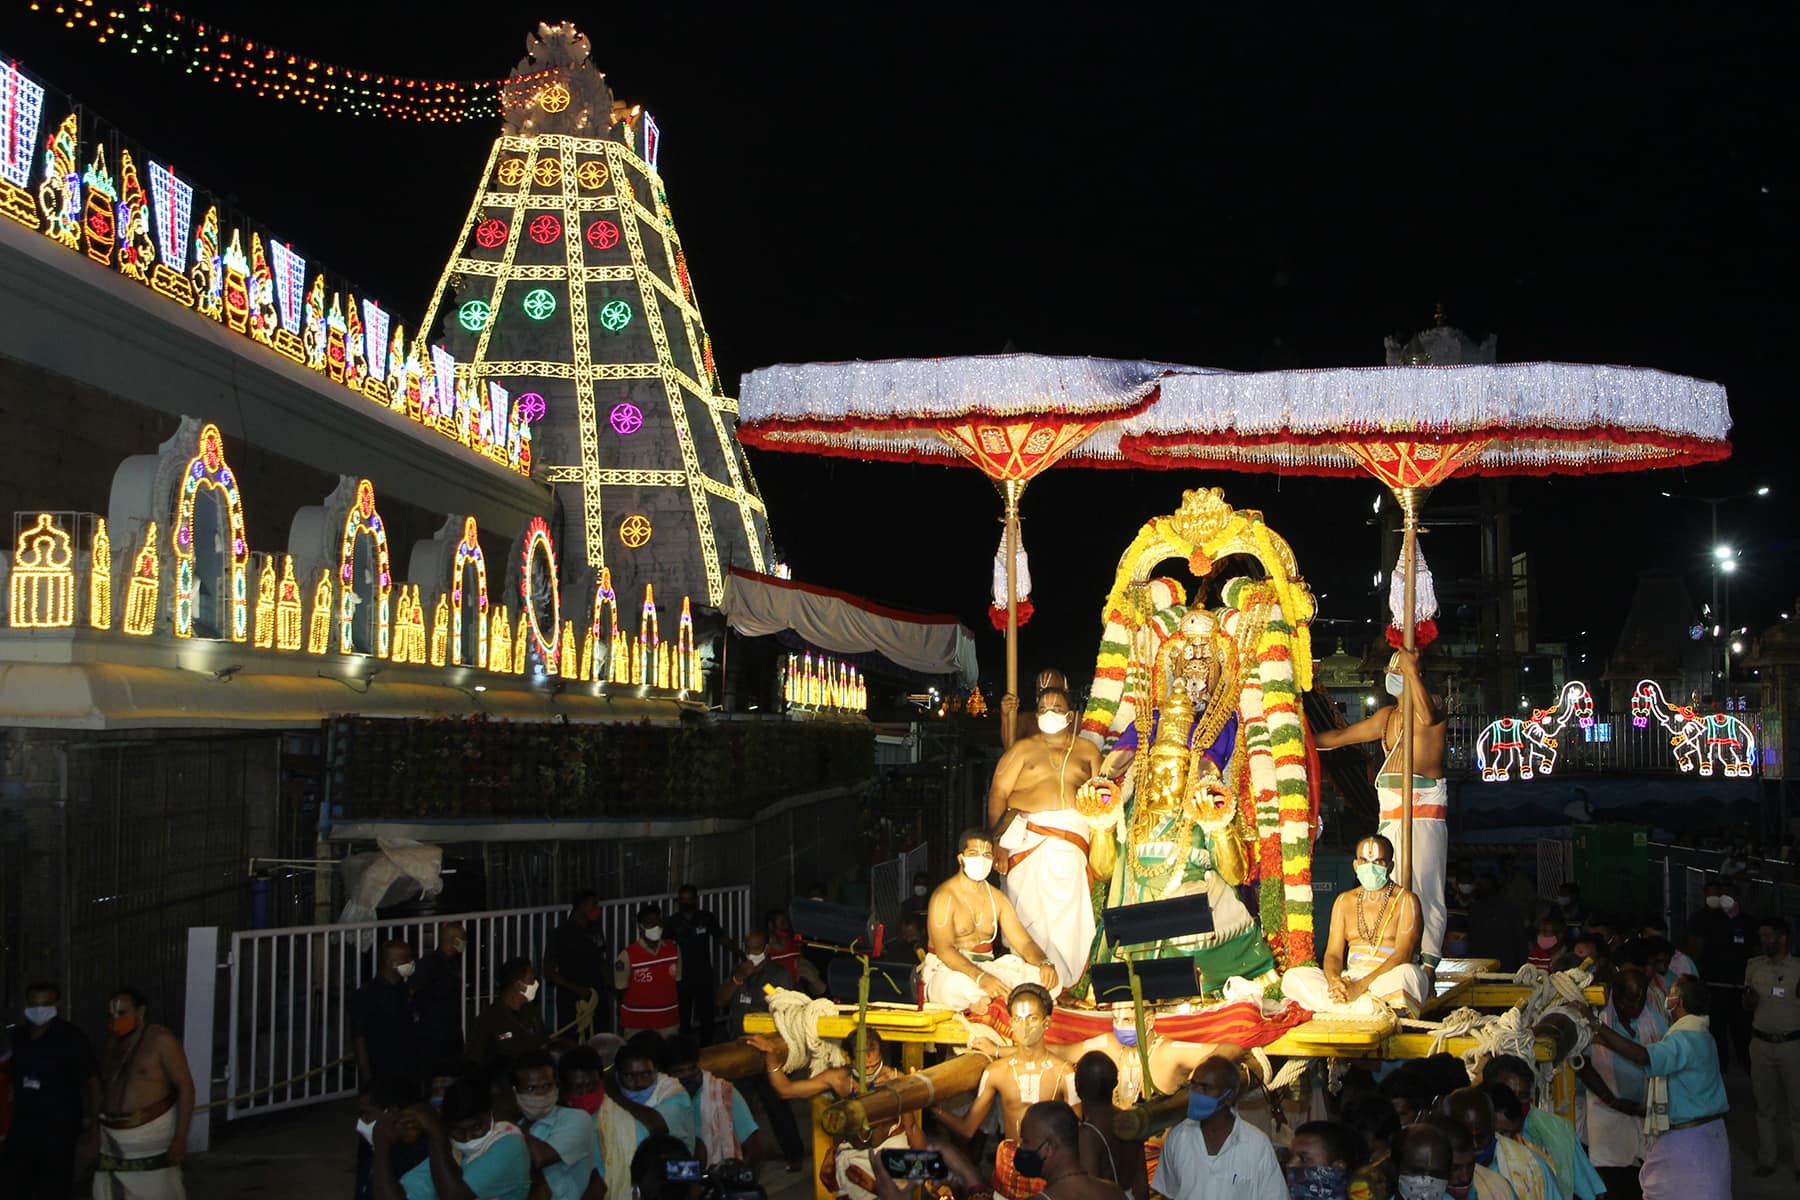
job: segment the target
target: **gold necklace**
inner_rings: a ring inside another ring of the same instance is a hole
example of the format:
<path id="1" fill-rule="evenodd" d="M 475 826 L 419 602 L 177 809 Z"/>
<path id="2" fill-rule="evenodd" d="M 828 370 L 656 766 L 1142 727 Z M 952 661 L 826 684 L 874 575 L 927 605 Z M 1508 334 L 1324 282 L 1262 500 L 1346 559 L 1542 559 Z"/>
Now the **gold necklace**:
<path id="1" fill-rule="evenodd" d="M 1371 931 L 1366 922 L 1365 915 L 1365 907 L 1361 896 L 1358 897 L 1356 907 L 1357 929 L 1362 942 L 1374 949 L 1379 949 L 1375 944 L 1376 935 L 1384 928 L 1387 914 L 1395 894 L 1393 884 L 1389 883 L 1382 888 L 1382 902 L 1378 912 L 1375 930 Z"/>

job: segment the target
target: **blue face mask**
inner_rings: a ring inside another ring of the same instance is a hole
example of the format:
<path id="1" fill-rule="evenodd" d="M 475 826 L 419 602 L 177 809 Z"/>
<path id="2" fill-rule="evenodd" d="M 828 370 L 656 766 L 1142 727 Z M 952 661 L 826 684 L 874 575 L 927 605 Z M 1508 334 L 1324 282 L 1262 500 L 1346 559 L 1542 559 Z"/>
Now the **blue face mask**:
<path id="1" fill-rule="evenodd" d="M 633 1103 L 641 1105 L 647 1105 L 655 1090 L 655 1084 L 649 1087 L 641 1089 L 634 1089 L 621 1087 L 622 1094 Z"/>
<path id="2" fill-rule="evenodd" d="M 1346 1195 L 1347 1177 L 1347 1168 L 1328 1166 L 1290 1166 L 1284 1169 L 1290 1200 L 1339 1200 Z"/>
<path id="3" fill-rule="evenodd" d="M 1475 1162 L 1484 1167 L 1492 1167 L 1495 1158 L 1498 1138 L 1496 1136 L 1483 1150 L 1476 1152 Z"/>
<path id="4" fill-rule="evenodd" d="M 1189 1118 L 1196 1121 L 1205 1121 L 1217 1113 L 1232 1093 L 1228 1093 L 1223 1097 L 1217 1097 L 1191 1088 L 1189 1092 L 1187 1114 Z"/>

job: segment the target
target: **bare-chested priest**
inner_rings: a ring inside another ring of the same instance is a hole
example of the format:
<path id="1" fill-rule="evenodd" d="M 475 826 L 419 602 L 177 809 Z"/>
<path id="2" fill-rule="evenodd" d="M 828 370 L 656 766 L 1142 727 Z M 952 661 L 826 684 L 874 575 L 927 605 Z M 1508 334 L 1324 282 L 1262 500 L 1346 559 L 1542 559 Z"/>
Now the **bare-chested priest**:
<path id="1" fill-rule="evenodd" d="M 1038 732 L 1015 743 L 999 761 L 990 790 L 987 814 L 990 829 L 1003 858 L 1007 892 L 1028 934 L 1049 953 L 1063 989 L 1077 983 L 1088 965 L 1096 933 L 1089 861 L 1089 828 L 1074 806 L 1076 794 L 1100 769 L 1100 749 L 1077 734 L 1070 699 L 1063 689 L 1051 687 L 1040 693 L 1037 718 Z"/>
<path id="2" fill-rule="evenodd" d="M 984 831 L 969 828 L 959 838 L 958 873 L 933 891 L 928 906 L 928 935 L 930 947 L 921 971 L 927 1001 L 960 1010 L 985 1006 L 990 996 L 1005 998 L 1016 985 L 1027 982 L 1056 986 L 1057 970 L 1022 925 L 1008 897 L 988 880 L 993 863 L 993 847 Z M 996 940 L 1003 935 L 1011 953 L 995 956 Z"/>
<path id="3" fill-rule="evenodd" d="M 1420 943 L 1421 918 L 1417 896 L 1393 879 L 1394 849 L 1386 837 L 1378 834 L 1361 839 L 1355 850 L 1354 868 L 1360 886 L 1339 896 L 1333 906 L 1328 944 L 1320 967 L 1292 967 L 1283 976 L 1283 995 L 1314 1012 L 1374 1015 L 1382 1005 L 1404 1007 L 1417 1017 L 1433 990 L 1423 970 L 1412 961 Z"/>
<path id="4" fill-rule="evenodd" d="M 99 1116 L 101 1131 L 100 1159 L 94 1180 L 94 1196 L 113 1196 L 115 1185 L 127 1200 L 185 1200 L 181 1169 L 196 1095 L 182 1045 L 168 1028 L 147 1022 L 147 999 L 134 989 L 122 989 L 109 1000 L 110 1036 L 103 1056 L 103 1108 Z"/>
<path id="5" fill-rule="evenodd" d="M 1014 988 L 1007 999 L 1013 1046 L 983 1074 L 974 1100 L 966 1114 L 959 1115 L 938 1105 L 930 1111 L 955 1135 L 967 1141 L 980 1128 L 997 1100 L 1000 1104 L 1004 1140 L 996 1153 L 994 1183 L 995 1196 L 1024 1200 L 1044 1191 L 1045 1179 L 1024 1174 L 1014 1160 L 1020 1145 L 1021 1122 L 1027 1109 L 1042 1100 L 1074 1100 L 1074 1066 L 1048 1051 L 1043 1042 L 1054 1003 L 1048 990 L 1040 984 L 1026 983 Z"/>

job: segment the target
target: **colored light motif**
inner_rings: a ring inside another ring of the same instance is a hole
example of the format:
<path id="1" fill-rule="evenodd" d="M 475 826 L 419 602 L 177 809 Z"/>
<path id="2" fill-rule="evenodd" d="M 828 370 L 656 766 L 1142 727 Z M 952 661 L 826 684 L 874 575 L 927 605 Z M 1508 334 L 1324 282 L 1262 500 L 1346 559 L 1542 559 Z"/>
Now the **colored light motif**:
<path id="1" fill-rule="evenodd" d="M 70 534 L 57 525 L 51 513 L 39 513 L 33 524 L 18 536 L 11 575 L 9 622 L 13 628 L 58 628 L 73 626 L 75 607 L 74 552 Z"/>
<path id="2" fill-rule="evenodd" d="M 361 304 L 370 379 L 386 380 L 388 373 L 388 340 L 390 317 L 375 301 L 364 299 Z"/>
<path id="3" fill-rule="evenodd" d="M 398 592 L 396 625 L 391 655 L 392 662 L 422 665 L 427 661 L 426 633 L 419 585 L 402 585 Z"/>
<path id="4" fill-rule="evenodd" d="M 450 657 L 453 665 L 464 665 L 463 619 L 466 571 L 471 565 L 475 572 L 477 603 L 475 626 L 477 631 L 476 655 L 469 665 L 486 667 L 488 656 L 488 627 L 487 620 L 488 596 L 484 557 L 479 543 L 477 523 L 472 515 L 465 518 L 462 537 L 456 548 L 452 564 L 451 605 L 457 615 L 450 636 Z"/>
<path id="5" fill-rule="evenodd" d="M 440 593 L 437 599 L 433 615 L 430 638 L 429 658 L 430 666 L 443 667 L 446 663 L 449 636 L 450 610 L 447 596 Z"/>
<path id="6" fill-rule="evenodd" d="M 699 667 L 694 635 L 690 598 L 684 595 L 675 652 L 677 659 L 677 678 L 674 685 L 682 690 L 699 691 Z"/>
<path id="7" fill-rule="evenodd" d="M 783 695 L 788 704 L 796 707 L 861 712 L 866 710 L 867 702 L 866 684 L 860 672 L 854 667 L 825 655 L 814 656 L 808 652 L 805 656 L 794 654 L 788 656 L 783 683 Z"/>
<path id="8" fill-rule="evenodd" d="M 110 542 L 105 518 L 96 520 L 95 531 L 89 557 L 89 587 L 88 604 L 89 626 L 96 629 L 110 630 L 112 621 L 112 567 Z"/>
<path id="9" fill-rule="evenodd" d="M 505 221 L 495 218 L 488 218 L 479 223 L 474 234 L 476 242 L 484 249 L 497 249 L 505 243 L 509 228 Z"/>
<path id="10" fill-rule="evenodd" d="M 537 103 L 547 113 L 560 113 L 569 107 L 572 97 L 569 89 L 561 83 L 554 83 L 540 90 L 537 97 Z"/>
<path id="11" fill-rule="evenodd" d="M 510 402 L 508 390 L 497 382 L 489 381 L 487 386 L 488 406 L 482 418 L 483 442 L 492 445 L 503 445 L 506 437 L 507 417 L 510 410 Z"/>
<path id="12" fill-rule="evenodd" d="M 521 575 L 522 617 L 528 617 L 534 647 L 547 669 L 554 670 L 557 664 L 561 620 L 560 609 L 560 585 L 554 547 L 547 524 L 542 517 L 533 517 L 527 528 L 521 558 Z M 550 607 L 547 622 L 538 609 L 546 596 Z M 536 568 L 540 559 L 544 565 L 541 573 Z"/>
<path id="13" fill-rule="evenodd" d="M 524 159 L 512 158 L 501 161 L 496 170 L 496 176 L 497 182 L 506 187 L 516 187 L 523 182 L 526 172 Z"/>
<path id="14" fill-rule="evenodd" d="M 250 334 L 263 344 L 273 344 L 275 335 L 280 328 L 280 320 L 275 297 L 275 284 L 260 233 L 252 231 L 247 299 L 247 323 Z"/>
<path id="15" fill-rule="evenodd" d="M 200 431 L 196 455 L 190 460 L 182 481 L 172 542 L 177 561 L 174 629 L 177 637 L 191 637 L 199 586 L 194 563 L 194 509 L 202 486 L 219 491 L 224 498 L 230 543 L 230 575 L 231 641 L 247 641 L 249 620 L 246 573 L 248 555 L 241 498 L 236 479 L 223 456 L 222 437 L 216 425 L 208 424 Z"/>
<path id="16" fill-rule="evenodd" d="M 625 641 L 620 629 L 618 603 L 609 568 L 603 566 L 600 570 L 592 609 L 593 619 L 590 631 L 590 642 L 594 639 L 604 639 L 605 662 L 611 682 L 629 683 L 629 664 Z M 600 654 L 596 653 L 586 672 L 589 678 L 599 679 Z"/>
<path id="17" fill-rule="evenodd" d="M 358 389 L 368 379 L 367 345 L 360 313 L 360 307 L 354 295 L 350 294 L 344 309 L 346 316 L 346 353 L 344 383 Z M 338 307 L 334 293 L 334 313 Z"/>
<path id="18" fill-rule="evenodd" d="M 301 648 L 303 633 L 303 615 L 298 583 L 295 576 L 292 556 L 284 553 L 281 578 L 278 585 L 276 609 L 276 649 L 283 651 L 296 651 Z"/>
<path id="19" fill-rule="evenodd" d="M 555 156 L 547 155 L 538 159 L 533 172 L 533 178 L 541 188 L 554 188 L 560 185 L 562 176 L 562 168 L 559 160 Z"/>
<path id="20" fill-rule="evenodd" d="M 498 605 L 491 614 L 491 631 L 488 638 L 488 669 L 498 674 L 507 674 L 512 672 L 512 631 L 510 614 L 507 605 Z"/>
<path id="21" fill-rule="evenodd" d="M 580 162 L 575 175 L 579 184 L 585 190 L 595 190 L 604 186 L 609 174 L 609 168 L 603 160 L 591 159 Z"/>
<path id="22" fill-rule="evenodd" d="M 657 652 L 660 646 L 657 611 L 655 605 L 652 585 L 647 583 L 642 607 L 640 611 L 640 628 L 633 658 L 631 682 L 635 684 L 649 683 L 656 687 Z"/>
<path id="23" fill-rule="evenodd" d="M 163 263 L 177 273 L 185 273 L 187 258 L 187 232 L 191 225 L 192 187 L 180 179 L 168 168 L 152 160 L 148 164 L 151 198 L 157 237 Z"/>
<path id="24" fill-rule="evenodd" d="M 328 334 L 324 276 L 320 274 L 314 276 L 313 285 L 307 295 L 304 317 L 305 326 L 303 333 L 306 366 L 316 371 L 326 371 L 328 356 Z"/>
<path id="25" fill-rule="evenodd" d="M 618 332 L 630 324 L 633 314 L 630 305 L 624 301 L 615 299 L 603 305 L 599 313 L 600 325 L 612 332 Z"/>
<path id="26" fill-rule="evenodd" d="M 560 644 L 560 674 L 567 678 L 580 678 L 580 665 L 576 647 L 578 643 L 573 621 L 563 623 Z"/>
<path id="27" fill-rule="evenodd" d="M 641 128 L 641 148 L 638 152 L 647 165 L 654 171 L 659 169 L 660 131 L 652 115 L 647 111 L 642 113 L 640 122 Z"/>
<path id="28" fill-rule="evenodd" d="M 531 618 L 529 612 L 521 612 L 513 643 L 513 656 L 511 674 L 523 675 L 527 668 L 532 635 L 530 628 Z M 545 665 L 549 673 L 554 673 L 555 663 L 553 659 Z"/>
<path id="29" fill-rule="evenodd" d="M 522 394 L 518 399 L 518 405 L 521 415 L 525 421 L 535 423 L 543 418 L 547 410 L 545 401 L 542 395 L 536 392 L 528 392 Z"/>
<path id="30" fill-rule="evenodd" d="M 559 218 L 551 214 L 542 214 L 532 219 L 527 228 L 528 234 L 535 243 L 542 245 L 549 245 L 559 240 L 562 235 L 562 224 Z"/>
<path id="31" fill-rule="evenodd" d="M 189 277 L 196 295 L 196 311 L 215 320 L 223 319 L 224 264 L 222 260 L 216 207 L 209 207 L 194 238 L 195 263 Z"/>
<path id="32" fill-rule="evenodd" d="M 441 419 L 451 417 L 455 411 L 455 399 L 456 359 L 444 347 L 433 345 L 430 349 L 436 396 L 436 409 Z"/>
<path id="33" fill-rule="evenodd" d="M 653 530 L 649 519 L 642 514 L 631 514 L 623 519 L 618 528 L 620 540 L 628 549 L 637 549 L 647 544 L 651 538 Z"/>
<path id="34" fill-rule="evenodd" d="M 156 522 L 150 521 L 147 525 L 144 545 L 134 560 L 129 582 L 122 630 L 128 635 L 147 636 L 154 631 L 160 582 L 159 559 L 156 546 Z"/>
<path id="35" fill-rule="evenodd" d="M 613 430 L 621 436 L 629 436 L 639 431 L 643 425 L 643 416 L 641 410 L 633 403 L 625 402 L 614 406 L 609 416 L 609 422 Z"/>
<path id="36" fill-rule="evenodd" d="M 90 259 L 103 265 L 110 265 L 118 234 L 116 208 L 118 196 L 106 166 L 104 144 L 96 144 L 94 160 L 83 175 L 86 194 L 83 223 L 86 252 Z"/>
<path id="37" fill-rule="evenodd" d="M 537 288 L 527 292 L 522 301 L 522 309 L 534 320 L 542 321 L 555 314 L 557 306 L 555 297 L 548 289 Z"/>
<path id="38" fill-rule="evenodd" d="M 597 250 L 610 250 L 619 243 L 621 236 L 619 228 L 613 221 L 599 218 L 588 225 L 585 235 L 587 242 Z"/>
<path id="39" fill-rule="evenodd" d="M 0 66 L 0 154 L 0 178 L 13 189 L 22 190 L 28 186 L 38 127 L 45 93 L 43 87 L 20 73 L 15 63 L 9 61 Z M 5 206 L 8 214 L 19 220 L 9 201 Z"/>
<path id="40" fill-rule="evenodd" d="M 314 589 L 312 611 L 308 627 L 306 649 L 309 654 L 319 655 L 326 653 L 330 638 L 334 610 L 330 570 L 322 568 Z"/>
<path id="41" fill-rule="evenodd" d="M 346 376 L 346 354 L 347 328 L 339 296 L 334 293 L 326 317 L 326 333 L 325 354 L 327 375 L 335 382 L 344 383 Z"/>
<path id="42" fill-rule="evenodd" d="M 255 604 L 252 643 L 257 648 L 272 649 L 275 641 L 275 610 L 277 590 L 277 579 L 274 569 L 272 557 L 265 556 L 258 576 L 258 589 Z"/>
<path id="43" fill-rule="evenodd" d="M 269 249 L 275 293 L 282 327 L 297 336 L 301 331 L 301 321 L 304 315 L 305 271 L 306 259 L 295 253 L 290 245 L 271 238 Z"/>
<path id="44" fill-rule="evenodd" d="M 81 176 L 76 165 L 78 146 L 78 124 L 76 114 L 70 113 L 62 122 L 46 147 L 44 177 L 38 189 L 38 204 L 46 223 L 45 234 L 69 249 L 78 249 L 80 241 L 81 200 L 80 196 Z"/>
<path id="45" fill-rule="evenodd" d="M 1751 777 L 1756 771 L 1756 736 L 1750 724 L 1732 713 L 1714 713 L 1703 716 L 1692 706 L 1670 703 L 1658 682 L 1646 678 L 1635 685 L 1630 703 L 1634 728 L 1645 729 L 1653 719 L 1668 735 L 1671 753 L 1681 772 L 1711 777 L 1717 768 L 1726 777 Z"/>
<path id="46" fill-rule="evenodd" d="M 358 595 L 355 567 L 355 550 L 358 537 L 369 537 L 375 549 L 377 607 L 374 615 L 377 634 L 376 655 L 383 658 L 389 657 L 391 630 L 390 618 L 392 581 L 386 532 L 375 506 L 374 486 L 368 479 L 360 479 L 357 485 L 355 499 L 345 517 L 338 570 L 342 594 L 339 616 L 339 652 L 345 654 L 356 653 L 353 636 L 355 609 L 365 599 Z"/>
<path id="47" fill-rule="evenodd" d="M 1476 758 L 1484 782 L 1507 782 L 1515 770 L 1521 780 L 1531 780 L 1537 773 L 1551 775 L 1556 765 L 1559 735 L 1563 729 L 1582 720 L 1592 724 L 1593 703 L 1591 694 L 1583 681 L 1576 680 L 1566 683 L 1559 692 L 1556 704 L 1547 709 L 1533 709 L 1529 718 L 1504 717 L 1490 723 L 1476 739 Z"/>
<path id="48" fill-rule="evenodd" d="M 121 197 L 116 207 L 116 224 L 120 241 L 118 253 L 118 267 L 121 272 L 141 283 L 149 283 L 148 273 L 155 263 L 156 252 L 150 229 L 151 221 L 149 201 L 141 183 L 133 158 L 128 150 L 122 150 L 120 172 Z"/>

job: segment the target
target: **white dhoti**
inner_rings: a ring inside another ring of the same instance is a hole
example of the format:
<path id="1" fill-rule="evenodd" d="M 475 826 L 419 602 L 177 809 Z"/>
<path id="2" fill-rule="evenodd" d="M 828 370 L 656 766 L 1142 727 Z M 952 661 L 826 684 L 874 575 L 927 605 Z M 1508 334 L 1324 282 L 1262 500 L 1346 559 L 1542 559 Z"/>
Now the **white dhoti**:
<path id="1" fill-rule="evenodd" d="M 974 1008 L 984 1008 L 987 1002 L 987 994 L 978 981 L 950 968 L 935 954 L 928 952 L 920 971 L 927 1002 L 941 1005 L 961 1011 Z M 1009 954 L 994 958 L 979 953 L 965 952 L 965 956 L 980 967 L 983 972 L 997 978 L 1009 991 L 1023 982 L 1042 983 L 1039 968 L 1030 965 L 1017 955 Z"/>
<path id="2" fill-rule="evenodd" d="M 849 1197 L 853 1200 L 876 1200 L 875 1183 L 871 1162 L 872 1155 L 884 1149 L 903 1149 L 909 1145 L 905 1131 L 895 1133 L 875 1147 L 857 1148 L 846 1142 L 839 1142 L 833 1155 L 838 1195 Z"/>
<path id="3" fill-rule="evenodd" d="M 1057 968 L 1060 986 L 1067 989 L 1080 979 L 1088 967 L 1096 933 L 1088 858 L 1089 832 L 1086 820 L 1072 808 L 1025 814 L 1012 820 L 998 846 L 1007 853 L 1006 891 L 1026 931 Z"/>
<path id="4" fill-rule="evenodd" d="M 94 1176 L 92 1194 L 95 1200 L 185 1200 L 186 1195 L 179 1166 L 167 1166 L 167 1153 L 173 1142 L 176 1126 L 176 1111 L 172 1108 L 154 1120 L 131 1129 L 111 1129 L 101 1126 L 100 1164 Z"/>
<path id="5" fill-rule="evenodd" d="M 1386 971 L 1372 980 L 1367 991 L 1355 1001 L 1347 1004 L 1330 999 L 1326 976 L 1318 967 L 1297 967 L 1288 969 L 1281 978 L 1284 997 L 1315 1013 L 1355 1016 L 1379 1016 L 1391 1007 L 1404 1008 L 1416 1017 L 1422 1009 L 1423 1001 L 1432 995 L 1432 989 L 1422 969 L 1414 964 L 1401 964 Z M 1344 980 L 1354 981 L 1350 970 L 1343 972 Z"/>
<path id="6" fill-rule="evenodd" d="M 1415 869 L 1410 874 L 1404 856 L 1402 830 L 1402 775 L 1383 773 L 1377 779 L 1380 808 L 1378 831 L 1395 846 L 1395 879 L 1415 892 L 1421 908 L 1420 957 L 1426 967 L 1435 968 L 1441 958 L 1446 922 L 1444 891 L 1448 845 L 1448 792 L 1446 780 L 1414 776 L 1413 795 L 1412 850 Z"/>

